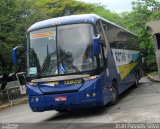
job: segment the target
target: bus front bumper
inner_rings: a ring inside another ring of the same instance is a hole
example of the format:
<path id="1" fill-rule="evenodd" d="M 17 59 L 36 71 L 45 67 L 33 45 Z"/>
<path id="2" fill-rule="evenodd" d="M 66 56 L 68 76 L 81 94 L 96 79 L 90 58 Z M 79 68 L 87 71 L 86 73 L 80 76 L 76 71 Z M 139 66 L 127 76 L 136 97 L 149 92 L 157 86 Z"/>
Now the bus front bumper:
<path id="1" fill-rule="evenodd" d="M 76 92 L 61 94 L 42 95 L 36 96 L 29 96 L 29 104 L 33 112 L 41 112 L 51 110 L 68 110 L 82 108 L 88 108 L 99 107 L 104 105 L 104 100 L 102 96 L 103 96 L 101 91 L 99 90 L 100 91 L 90 92 Z"/>

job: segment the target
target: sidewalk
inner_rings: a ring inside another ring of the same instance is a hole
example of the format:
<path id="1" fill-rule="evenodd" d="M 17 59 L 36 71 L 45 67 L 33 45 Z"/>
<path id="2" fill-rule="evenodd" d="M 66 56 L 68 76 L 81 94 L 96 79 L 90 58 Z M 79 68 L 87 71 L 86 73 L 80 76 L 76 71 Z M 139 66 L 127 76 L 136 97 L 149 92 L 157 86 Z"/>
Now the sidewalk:
<path id="1" fill-rule="evenodd" d="M 2 91 L 1 89 L 0 94 L 0 110 L 3 109 L 16 105 L 22 104 L 28 102 L 28 99 L 26 94 L 21 94 L 20 87 L 18 86 L 13 86 L 15 87 L 11 87 L 7 89 L 6 87 L 6 89 Z M 15 83 L 14 81 L 13 84 Z"/>
<path id="2" fill-rule="evenodd" d="M 5 109 L 9 107 L 17 105 L 24 104 L 28 102 L 28 98 L 24 98 L 20 99 L 14 100 L 6 104 L 2 105 L 0 105 L 0 110 Z"/>
<path id="3" fill-rule="evenodd" d="M 146 74 L 148 79 L 150 79 L 152 81 L 156 82 L 160 82 L 160 79 L 158 75 L 154 75 Z"/>

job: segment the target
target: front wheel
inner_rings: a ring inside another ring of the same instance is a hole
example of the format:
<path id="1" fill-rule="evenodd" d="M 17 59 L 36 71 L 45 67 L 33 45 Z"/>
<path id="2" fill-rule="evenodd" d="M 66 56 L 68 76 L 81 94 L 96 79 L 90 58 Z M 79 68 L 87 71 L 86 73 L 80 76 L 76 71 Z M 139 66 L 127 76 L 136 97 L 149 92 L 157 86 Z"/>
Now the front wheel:
<path id="1" fill-rule="evenodd" d="M 135 76 L 135 80 L 136 78 L 134 86 L 136 88 L 138 88 L 139 80 L 139 76 L 136 72 Z"/>
<path id="2" fill-rule="evenodd" d="M 112 95 L 112 99 L 109 103 L 110 106 L 115 105 L 118 101 L 119 95 L 118 94 L 117 83 L 115 82 L 113 82 L 111 88 Z"/>

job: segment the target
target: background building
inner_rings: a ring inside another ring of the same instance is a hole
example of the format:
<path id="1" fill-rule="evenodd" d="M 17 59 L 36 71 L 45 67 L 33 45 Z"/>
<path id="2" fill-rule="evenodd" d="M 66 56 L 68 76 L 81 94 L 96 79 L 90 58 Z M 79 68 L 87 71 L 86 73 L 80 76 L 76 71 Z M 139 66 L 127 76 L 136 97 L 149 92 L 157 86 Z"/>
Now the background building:
<path id="1" fill-rule="evenodd" d="M 155 49 L 156 57 L 158 68 L 159 78 L 160 76 L 160 20 L 155 20 L 157 21 L 154 21 L 147 23 L 146 28 L 146 30 L 150 32 L 153 37 L 154 41 L 153 44 L 154 42 Z"/>

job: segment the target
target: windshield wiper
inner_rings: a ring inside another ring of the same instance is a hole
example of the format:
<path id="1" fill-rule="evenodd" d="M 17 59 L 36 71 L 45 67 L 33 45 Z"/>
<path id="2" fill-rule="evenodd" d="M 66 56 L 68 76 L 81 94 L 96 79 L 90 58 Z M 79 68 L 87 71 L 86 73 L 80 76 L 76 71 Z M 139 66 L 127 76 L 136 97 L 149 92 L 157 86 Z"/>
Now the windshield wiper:
<path id="1" fill-rule="evenodd" d="M 70 67 L 77 71 L 77 72 L 81 72 L 76 66 L 70 63 L 65 60 L 63 60 L 68 66 L 69 64 L 69 68 Z"/>
<path id="2" fill-rule="evenodd" d="M 48 60 L 49 56 L 48 55 L 42 66 L 40 69 L 40 70 L 37 75 L 36 78 L 40 78 L 41 76 L 41 74 L 45 66 L 48 62 Z"/>

